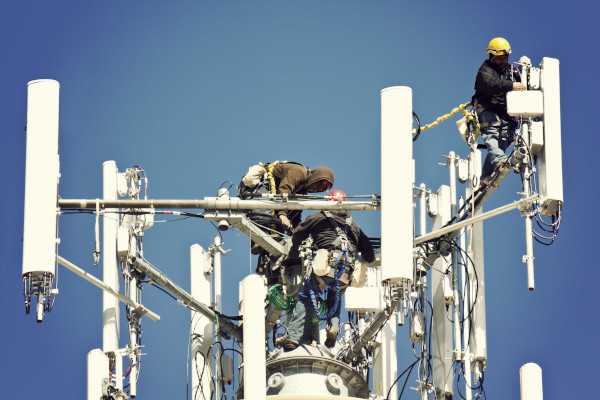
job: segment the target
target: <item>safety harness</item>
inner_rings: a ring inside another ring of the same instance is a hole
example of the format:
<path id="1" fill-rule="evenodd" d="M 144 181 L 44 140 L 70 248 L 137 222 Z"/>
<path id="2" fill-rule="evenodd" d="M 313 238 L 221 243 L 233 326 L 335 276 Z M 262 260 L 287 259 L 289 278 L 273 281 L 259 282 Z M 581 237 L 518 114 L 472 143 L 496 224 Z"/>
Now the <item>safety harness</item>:
<path id="1" fill-rule="evenodd" d="M 331 283 L 327 284 L 324 277 L 313 274 L 305 280 L 305 291 L 299 295 L 302 298 L 310 297 L 316 316 L 321 321 L 329 319 L 335 314 L 340 304 L 340 291 L 348 286 L 350 281 L 356 258 L 355 250 L 349 248 L 349 242 L 347 234 L 352 222 L 352 216 L 347 216 L 343 230 L 334 218 L 330 211 L 324 210 L 323 213 L 338 235 L 332 244 L 333 248 L 330 252 L 329 260 L 331 271 L 327 276 L 334 279 Z M 317 299 L 322 297 L 335 287 L 335 301 L 332 309 L 327 311 L 319 306 Z M 339 282 L 348 269 L 348 283 L 344 283 L 342 288 Z M 311 277 L 314 277 L 320 291 L 316 292 L 311 282 Z M 349 250 L 353 253 L 349 255 Z"/>

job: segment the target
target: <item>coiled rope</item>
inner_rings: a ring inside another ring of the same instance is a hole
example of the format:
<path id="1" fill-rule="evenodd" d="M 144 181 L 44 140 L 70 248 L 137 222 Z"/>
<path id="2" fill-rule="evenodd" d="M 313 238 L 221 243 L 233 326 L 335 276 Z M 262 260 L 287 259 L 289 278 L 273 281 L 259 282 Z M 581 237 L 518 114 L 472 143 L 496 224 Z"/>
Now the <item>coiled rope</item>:
<path id="1" fill-rule="evenodd" d="M 293 296 L 285 296 L 282 292 L 282 284 L 276 284 L 271 287 L 268 292 L 268 296 L 269 304 L 273 306 L 276 310 L 288 310 L 293 308 L 295 304 L 295 300 Z"/>

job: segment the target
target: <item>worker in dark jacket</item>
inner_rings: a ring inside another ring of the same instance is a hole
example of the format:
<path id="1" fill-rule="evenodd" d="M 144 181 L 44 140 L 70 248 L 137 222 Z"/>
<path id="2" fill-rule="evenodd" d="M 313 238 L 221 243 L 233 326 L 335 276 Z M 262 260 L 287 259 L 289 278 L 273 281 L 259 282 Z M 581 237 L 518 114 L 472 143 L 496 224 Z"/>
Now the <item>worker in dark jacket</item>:
<path id="1" fill-rule="evenodd" d="M 299 296 L 285 335 L 277 340 L 277 344 L 289 349 L 296 348 L 305 332 L 307 315 L 314 307 L 314 292 L 325 291 L 326 301 L 330 315 L 327 319 L 326 329 L 327 333 L 325 345 L 330 348 L 334 347 L 339 330 L 341 303 L 341 298 L 351 279 L 352 272 L 349 267 L 355 262 L 359 251 L 364 260 L 369 263 L 375 260 L 374 250 L 368 238 L 355 221 L 353 221 L 348 210 L 337 210 L 333 211 L 319 211 L 310 215 L 296 228 L 292 237 L 292 249 L 296 249 L 310 234 L 313 240 L 313 246 L 317 249 L 317 255 L 313 263 L 313 273 Z M 319 250 L 326 250 L 325 253 L 336 259 L 334 263 L 336 268 L 325 275 L 318 276 L 315 271 Z M 339 190 L 334 190 L 328 196 L 328 200 L 346 200 L 345 193 Z M 347 252 L 340 251 L 346 246 Z"/>
<path id="2" fill-rule="evenodd" d="M 289 195 L 296 194 L 302 194 L 322 192 L 329 190 L 334 185 L 334 173 L 330 168 L 324 167 L 317 167 L 311 170 L 299 164 L 293 163 L 278 163 L 273 169 L 272 173 L 275 180 L 277 194 L 285 194 Z M 281 221 L 285 229 L 290 230 L 301 222 L 301 211 L 292 211 L 288 213 L 286 210 L 278 210 L 277 214 Z"/>
<path id="3" fill-rule="evenodd" d="M 240 197 L 247 199 L 255 195 L 271 193 L 285 195 L 301 195 L 326 191 L 334 185 L 334 173 L 330 168 L 319 166 L 312 170 L 298 163 L 292 162 L 275 162 L 270 164 L 265 169 L 260 166 L 253 166 L 243 178 L 240 184 Z M 301 210 L 292 211 L 278 210 L 276 214 L 278 218 L 273 221 L 271 211 L 259 210 L 253 210 L 247 214 L 251 220 L 263 225 L 274 223 L 291 232 L 293 228 L 301 222 Z M 252 171 L 255 167 L 259 168 L 256 181 L 250 183 Z M 262 182 L 263 174 L 268 176 L 266 181 Z"/>
<path id="4" fill-rule="evenodd" d="M 475 82 L 475 93 L 473 97 L 473 103 L 478 116 L 482 136 L 488 152 L 482 168 L 482 182 L 487 181 L 500 161 L 506 158 L 505 151 L 513 140 L 515 125 L 514 119 L 507 114 L 506 93 L 512 90 L 526 90 L 525 85 L 521 83 L 519 72 L 507 63 L 511 49 L 509 43 L 504 39 L 499 37 L 491 40 L 488 46 L 488 59 L 484 61 L 478 71 Z"/>

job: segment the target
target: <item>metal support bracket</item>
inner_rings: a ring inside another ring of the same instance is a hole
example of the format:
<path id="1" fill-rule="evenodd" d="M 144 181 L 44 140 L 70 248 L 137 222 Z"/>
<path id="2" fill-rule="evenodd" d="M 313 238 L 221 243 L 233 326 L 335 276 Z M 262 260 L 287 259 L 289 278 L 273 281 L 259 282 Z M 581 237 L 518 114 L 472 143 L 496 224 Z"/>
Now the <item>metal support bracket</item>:
<path id="1" fill-rule="evenodd" d="M 230 213 L 225 215 L 216 211 L 206 211 L 203 218 L 208 221 L 216 221 L 225 220 L 237 228 L 243 233 L 252 238 L 253 241 L 274 256 L 279 256 L 285 253 L 285 249 L 284 244 L 274 239 L 266 232 L 261 229 L 242 213 Z"/>

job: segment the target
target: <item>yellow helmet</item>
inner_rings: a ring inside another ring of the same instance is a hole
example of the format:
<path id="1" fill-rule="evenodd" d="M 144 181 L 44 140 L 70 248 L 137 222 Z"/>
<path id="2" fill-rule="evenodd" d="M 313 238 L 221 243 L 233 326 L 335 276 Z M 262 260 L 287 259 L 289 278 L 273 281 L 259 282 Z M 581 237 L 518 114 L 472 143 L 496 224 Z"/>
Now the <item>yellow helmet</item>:
<path id="1" fill-rule="evenodd" d="M 495 56 L 503 55 L 507 55 L 511 53 L 510 45 L 506 39 L 498 37 L 491 40 L 488 46 L 487 53 L 491 54 Z"/>

